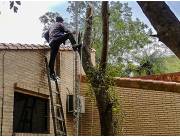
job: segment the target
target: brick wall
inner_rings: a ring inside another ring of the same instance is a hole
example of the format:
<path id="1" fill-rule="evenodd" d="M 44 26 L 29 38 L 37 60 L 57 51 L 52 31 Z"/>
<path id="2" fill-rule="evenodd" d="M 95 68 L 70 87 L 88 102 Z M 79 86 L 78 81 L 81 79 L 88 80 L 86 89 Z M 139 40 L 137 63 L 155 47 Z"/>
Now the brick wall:
<path id="1" fill-rule="evenodd" d="M 4 90 L 4 103 L 2 135 L 13 135 L 13 116 L 14 94 L 14 90 L 22 93 L 36 96 L 49 99 L 49 91 L 46 73 L 45 65 L 44 60 L 44 56 L 47 56 L 49 59 L 49 50 L 42 47 L 40 48 L 35 46 L 29 45 L 28 46 L 24 45 L 20 45 L 20 48 L 16 45 L 11 44 L 7 46 L 6 44 L 0 44 L 0 98 L 1 96 L 0 103 L 0 118 L 1 118 L 2 98 L 2 93 Z M 59 53 L 60 63 L 60 68 L 61 74 L 60 72 L 61 79 L 59 82 L 59 87 L 61 91 L 61 95 L 67 127 L 68 135 L 74 135 L 73 120 L 74 118 L 72 114 L 66 114 L 66 98 L 68 94 L 74 94 L 74 87 L 73 89 L 74 82 L 74 66 L 75 68 L 74 59 L 75 53 L 71 49 L 65 48 L 61 48 Z M 53 135 L 53 126 L 52 121 L 51 114 L 50 112 L 49 134 L 45 134 L 17 133 L 14 135 Z M 92 58 L 95 62 L 94 52 L 92 52 Z M 84 74 L 84 71 L 79 69 L 79 73 Z M 52 88 L 55 89 L 55 85 L 56 84 L 52 83 Z M 3 73 L 4 75 L 4 89 L 3 86 Z M 3 65 L 3 58 L 5 63 Z M 15 47 L 17 49 L 11 49 Z M 4 74 L 3 71 L 3 66 L 4 68 Z M 1 121 L 0 119 L 0 125 Z M 4 57 L 3 56 L 4 53 Z"/>
<path id="2" fill-rule="evenodd" d="M 60 63 L 61 79 L 61 83 L 60 85 L 62 93 L 62 100 L 64 107 L 65 108 L 66 108 L 66 103 L 67 95 L 70 94 L 74 94 L 75 90 L 74 88 L 75 84 L 74 74 L 75 72 L 75 64 L 73 60 L 75 59 L 75 53 L 72 51 L 66 52 L 68 51 L 61 51 L 60 54 Z M 68 135 L 74 135 L 75 131 L 74 123 L 74 117 L 72 113 L 66 113 L 66 109 L 65 109 L 64 109 L 66 120 Z M 82 68 L 80 70 L 79 57 L 78 59 L 78 73 L 85 74 Z M 92 52 L 92 62 L 95 63 L 95 52 Z M 84 116 L 85 115 L 89 115 L 89 113 L 85 114 L 81 114 Z M 81 93 L 83 94 L 81 95 L 85 97 L 85 93 Z M 88 105 L 87 109 L 89 108 L 89 104 L 86 105 Z M 84 126 L 81 127 L 84 128 Z"/>
<path id="3" fill-rule="evenodd" d="M 147 135 L 145 136 L 154 135 L 180 135 L 180 93 L 172 92 L 157 91 L 153 90 L 148 90 L 129 88 L 125 88 L 117 87 L 117 91 L 120 91 L 119 96 L 121 101 L 122 111 L 124 115 L 124 118 L 122 124 L 122 135 Z"/>
<path id="4" fill-rule="evenodd" d="M 169 82 L 150 80 L 135 79 L 125 78 L 116 78 L 115 81 L 117 86 L 115 87 L 117 96 L 120 102 L 121 118 L 123 119 L 120 125 L 119 135 L 176 135 L 180 135 L 180 83 L 173 82 Z M 85 83 L 85 79 L 82 79 L 82 83 L 83 81 L 81 92 L 87 92 L 88 90 L 87 83 Z M 89 127 L 89 131 L 93 125 L 92 123 Z M 96 132 L 96 128 L 93 128 L 94 132 Z M 87 131 L 87 128 L 83 129 Z M 98 120 L 98 115 L 96 113 L 97 117 Z M 96 133 L 99 135 L 99 132 Z M 88 120 L 88 115 L 87 118 Z M 97 123 L 98 124 L 99 120 Z"/>
<path id="5" fill-rule="evenodd" d="M 49 93 L 47 85 L 47 81 L 45 73 L 45 66 L 43 58 L 46 54 L 47 52 L 44 53 L 42 50 L 38 50 L 34 53 L 33 50 L 8 50 L 5 52 L 4 59 L 4 64 L 2 63 L 3 57 L 3 52 L 5 51 L 0 51 L 0 70 L 1 92 L 3 89 L 2 85 L 3 79 L 2 77 L 3 75 L 2 69 L 4 65 L 4 112 L 2 132 L 3 135 L 12 135 L 13 129 L 13 115 L 14 95 L 14 91 L 16 91 L 20 89 L 25 92 L 30 93 L 29 90 L 33 93 L 41 94 L 45 95 L 49 95 Z M 50 129 L 52 135 L 52 125 Z M 1 105 L 0 108 L 1 110 Z"/>
<path id="6" fill-rule="evenodd" d="M 121 102 L 121 108 L 123 115 L 122 130 L 120 135 L 180 135 L 180 90 L 180 84 L 177 82 L 167 82 L 151 80 L 133 79 L 122 79 L 116 78 L 116 90 Z M 22 92 L 26 94 L 34 95 L 43 98 L 49 98 L 49 92 L 47 82 L 47 77 L 45 72 L 44 55 L 49 56 L 49 51 L 40 49 L 39 50 L 21 49 L 21 50 L 0 50 L 0 94 L 2 98 L 2 91 L 4 90 L 5 97 L 4 98 L 4 102 L 3 135 L 12 135 L 13 129 L 13 115 L 14 95 L 14 91 Z M 73 94 L 74 92 L 73 86 L 74 82 L 73 76 L 74 74 L 74 52 L 71 50 L 61 50 L 59 55 L 60 61 L 61 80 L 59 82 L 59 87 L 61 90 L 62 101 L 64 109 L 68 135 L 74 135 L 74 118 L 72 114 L 66 112 L 66 98 L 68 94 Z M 81 87 L 81 95 L 85 97 L 85 113 L 81 114 L 80 123 L 80 135 L 100 135 L 100 128 L 98 112 L 95 100 L 88 96 L 89 88 L 88 84 L 82 80 Z M 16 135 L 53 135 L 53 131 L 51 114 L 50 112 L 49 134 L 44 134 L 16 133 Z M 3 67 L 4 66 L 4 89 L 3 86 Z M 4 57 L 4 65 L 3 63 L 3 52 L 6 51 Z M 0 99 L 0 111 L 2 104 L 2 99 Z M 84 74 L 83 69 L 80 73 Z M 93 60 L 95 60 L 93 51 Z M 52 88 L 55 88 L 54 83 Z M 1 110 L 0 112 L 0 118 L 1 116 Z"/>

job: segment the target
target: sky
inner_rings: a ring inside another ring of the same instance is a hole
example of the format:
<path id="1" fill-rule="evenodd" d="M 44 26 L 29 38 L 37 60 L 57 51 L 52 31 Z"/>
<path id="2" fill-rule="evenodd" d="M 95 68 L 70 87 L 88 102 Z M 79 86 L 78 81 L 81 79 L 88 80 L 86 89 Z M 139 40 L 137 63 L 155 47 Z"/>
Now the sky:
<path id="1" fill-rule="evenodd" d="M 43 26 L 40 22 L 38 18 L 48 11 L 59 12 L 64 18 L 68 18 L 68 16 L 66 12 L 67 5 L 67 1 L 52 1 L 48 0 L 50 1 L 22 1 L 17 13 L 15 13 L 11 10 L 9 8 L 9 2 L 7 1 L 0 1 L 0 33 L 0 43 L 12 43 L 33 44 L 42 44 L 44 43 L 44 39 L 42 37 L 42 30 Z M 132 8 L 133 18 L 138 18 L 149 26 L 149 27 L 153 28 L 148 20 L 141 10 L 138 4 L 134 1 L 128 1 L 129 6 Z M 180 19 L 180 1 L 169 1 L 165 3 L 167 3 L 178 18 Z"/>

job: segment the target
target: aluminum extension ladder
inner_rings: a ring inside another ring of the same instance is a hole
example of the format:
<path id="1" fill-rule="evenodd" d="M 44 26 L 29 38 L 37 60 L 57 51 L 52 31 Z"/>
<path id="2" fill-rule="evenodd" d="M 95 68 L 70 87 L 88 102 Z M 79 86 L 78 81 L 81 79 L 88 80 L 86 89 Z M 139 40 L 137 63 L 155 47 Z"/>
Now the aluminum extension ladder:
<path id="1" fill-rule="evenodd" d="M 65 136 L 67 135 L 65 122 L 63 110 L 61 99 L 61 97 L 59 89 L 57 79 L 55 82 L 54 80 L 56 87 L 56 91 L 52 91 L 52 88 L 51 83 L 49 70 L 47 58 L 45 57 L 46 70 L 48 78 L 48 82 L 50 95 L 51 105 L 51 110 L 53 122 L 53 124 L 55 136 Z M 53 93 L 55 94 L 55 98 L 54 100 Z"/>

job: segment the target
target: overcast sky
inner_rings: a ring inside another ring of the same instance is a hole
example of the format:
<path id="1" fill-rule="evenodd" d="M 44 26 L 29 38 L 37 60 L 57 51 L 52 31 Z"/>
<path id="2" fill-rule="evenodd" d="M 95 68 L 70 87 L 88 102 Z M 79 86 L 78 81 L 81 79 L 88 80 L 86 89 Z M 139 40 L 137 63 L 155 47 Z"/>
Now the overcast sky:
<path id="1" fill-rule="evenodd" d="M 0 19 L 0 43 L 24 43 L 43 44 L 44 40 L 41 36 L 42 35 L 42 31 L 43 25 L 40 23 L 39 18 L 43 14 L 48 11 L 54 11 L 58 12 L 66 18 L 67 16 L 66 10 L 67 6 L 67 1 L 61 1 L 63 0 L 59 1 L 24 1 L 20 2 L 23 4 L 19 7 L 18 13 L 15 13 L 11 10 L 9 10 L 9 2 L 7 1 L 0 1 L 0 12 L 1 10 Z M 151 27 L 152 27 L 146 17 L 145 17 L 137 3 L 134 1 L 128 1 L 129 5 L 132 9 L 133 14 L 133 18 L 137 18 L 137 17 Z M 174 2 L 172 1 L 168 1 L 167 3 L 179 19 L 180 19 L 180 2 L 178 1 Z"/>

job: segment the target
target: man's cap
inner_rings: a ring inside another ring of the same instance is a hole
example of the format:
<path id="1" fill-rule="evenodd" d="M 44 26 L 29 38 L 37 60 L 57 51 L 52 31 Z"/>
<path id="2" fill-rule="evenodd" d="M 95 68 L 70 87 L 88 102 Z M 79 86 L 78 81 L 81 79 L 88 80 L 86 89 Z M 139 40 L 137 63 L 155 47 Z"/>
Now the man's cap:
<path id="1" fill-rule="evenodd" d="M 57 16 L 56 18 L 56 22 L 63 22 L 64 20 L 61 16 Z"/>

